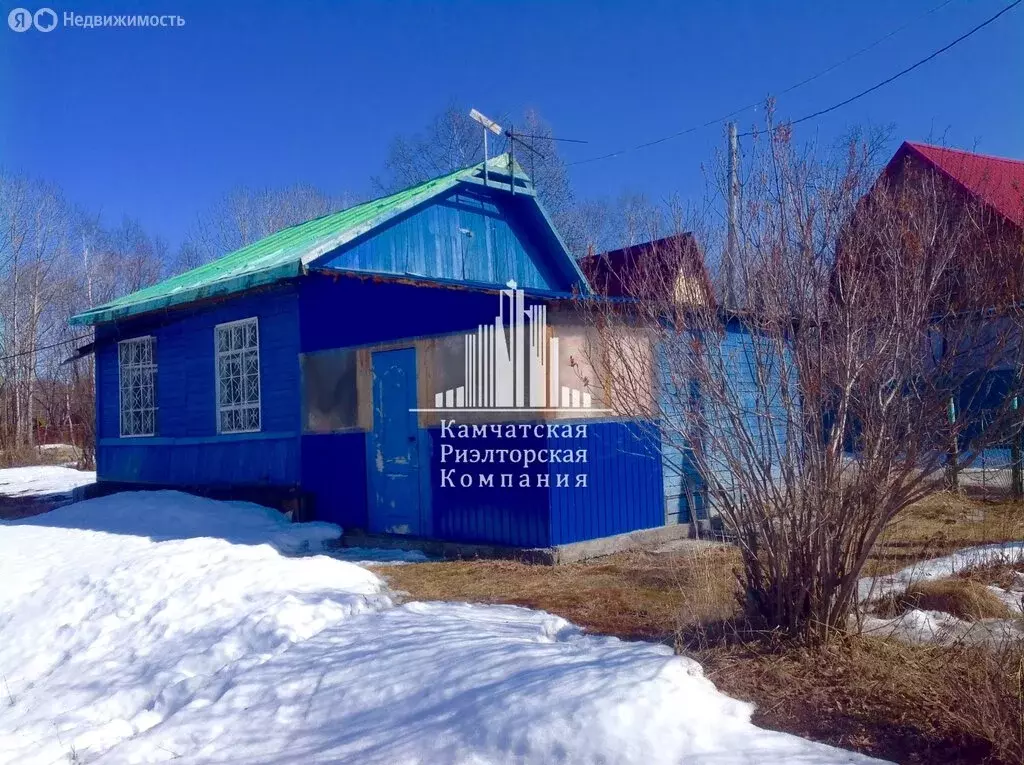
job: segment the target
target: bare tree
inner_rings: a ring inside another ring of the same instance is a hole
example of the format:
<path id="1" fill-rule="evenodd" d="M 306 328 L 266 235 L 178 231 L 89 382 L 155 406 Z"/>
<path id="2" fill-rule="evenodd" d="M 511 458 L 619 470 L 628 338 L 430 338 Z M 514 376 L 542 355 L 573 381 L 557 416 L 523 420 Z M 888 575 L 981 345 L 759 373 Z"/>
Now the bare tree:
<path id="1" fill-rule="evenodd" d="M 337 198 L 308 185 L 297 184 L 279 189 L 270 188 L 256 189 L 242 187 L 229 192 L 209 210 L 199 216 L 179 252 L 174 268 L 178 272 L 190 269 L 259 240 L 284 228 L 344 209 L 354 203 L 355 199 L 345 194 Z"/>
<path id="2" fill-rule="evenodd" d="M 453 101 L 433 119 L 423 132 L 395 137 L 390 146 L 383 177 L 374 180 L 375 186 L 383 193 L 391 193 L 482 161 L 484 156 L 481 126 L 468 117 L 469 108 Z M 552 128 L 536 109 L 529 108 L 518 121 L 506 114 L 492 115 L 502 126 L 523 136 L 516 150 L 516 160 L 530 177 L 537 191 L 538 196 L 572 253 L 577 257 L 587 253 L 589 224 L 594 221 L 593 208 L 578 208 L 567 170 Z M 490 136 L 489 153 L 491 157 L 509 150 L 510 144 L 506 136 Z"/>
<path id="3" fill-rule="evenodd" d="M 120 227 L 106 232 L 97 218 L 72 209 L 55 185 L 0 170 L 0 457 L 23 459 L 39 437 L 69 439 L 91 451 L 93 408 L 93 379 L 91 359 L 64 365 L 82 334 L 67 325 L 69 315 L 155 282 L 163 272 L 166 248 L 159 240 L 148 235 L 138 222 L 126 219 Z"/>
<path id="4" fill-rule="evenodd" d="M 43 354 L 63 330 L 63 317 L 55 313 L 54 306 L 73 285 L 68 262 L 69 210 L 58 189 L 46 183 L 4 173 L 0 177 L 0 195 L 4 200 L 2 247 L 0 251 L 0 345 L 4 352 L 0 361 L 0 394 L 5 406 L 3 438 L 15 447 L 34 443 L 37 418 L 37 369 L 44 359 Z"/>
<path id="5" fill-rule="evenodd" d="M 873 546 L 887 525 L 912 503 L 943 486 L 951 466 L 965 466 L 986 446 L 1002 443 L 1020 427 L 1013 405 L 1020 391 L 1021 267 L 1019 232 L 1005 229 L 989 212 L 935 174 L 906 173 L 896 182 L 878 180 L 869 147 L 855 141 L 839 154 L 796 145 L 787 129 L 776 129 L 759 138 L 748 153 L 739 229 L 738 275 L 742 288 L 742 309 L 729 314 L 680 287 L 679 252 L 655 252 L 631 271 L 627 291 L 634 301 L 580 304 L 596 335 L 589 366 L 608 405 L 619 415 L 653 419 L 670 465 L 689 487 L 691 512 L 707 502 L 742 553 L 743 610 L 754 623 L 820 641 L 847 628 L 858 599 L 858 581 Z M 701 241 L 726 241 L 715 221 L 693 225 Z"/>
<path id="6" fill-rule="evenodd" d="M 374 185 L 384 194 L 392 193 L 435 177 L 441 176 L 483 160 L 483 140 L 480 126 L 468 117 L 468 109 L 453 100 L 434 117 L 423 132 L 397 136 L 391 142 L 384 165 L 385 176 L 374 180 Z M 507 149 L 504 136 L 491 138 L 494 142 L 490 149 L 492 156 Z"/>

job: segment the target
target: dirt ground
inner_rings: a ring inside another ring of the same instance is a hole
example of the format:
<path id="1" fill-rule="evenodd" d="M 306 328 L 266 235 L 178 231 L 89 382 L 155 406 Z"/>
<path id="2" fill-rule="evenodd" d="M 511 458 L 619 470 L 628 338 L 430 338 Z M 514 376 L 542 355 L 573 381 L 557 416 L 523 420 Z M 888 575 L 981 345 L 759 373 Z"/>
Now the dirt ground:
<path id="1" fill-rule="evenodd" d="M 667 552 L 636 551 L 554 568 L 506 561 L 459 561 L 376 567 L 395 589 L 414 599 L 517 604 L 556 613 L 595 633 L 664 642 L 701 662 L 710 678 L 727 694 L 756 703 L 756 723 L 899 762 L 928 763 L 1024 762 L 1020 685 L 1024 675 L 1024 656 L 1019 652 L 997 656 L 974 649 L 910 646 L 876 638 L 852 637 L 825 649 L 804 649 L 763 636 L 739 635 L 734 620 L 739 611 L 738 556 L 733 547 L 693 543 Z M 871 560 L 868 573 L 882 574 L 966 546 L 1024 538 L 1024 505 L 984 503 L 941 494 L 914 507 L 889 529 Z"/>

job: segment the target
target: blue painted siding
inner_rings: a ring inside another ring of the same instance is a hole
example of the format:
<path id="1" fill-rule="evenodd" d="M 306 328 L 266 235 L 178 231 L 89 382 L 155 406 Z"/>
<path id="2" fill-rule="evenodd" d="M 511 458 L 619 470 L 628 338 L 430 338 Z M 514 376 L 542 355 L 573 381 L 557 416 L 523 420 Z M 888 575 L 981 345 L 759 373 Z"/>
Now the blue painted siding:
<path id="1" fill-rule="evenodd" d="M 430 429 L 431 449 L 430 478 L 433 489 L 434 535 L 443 539 L 528 547 L 540 547 L 575 542 L 664 525 L 661 463 L 657 443 L 657 430 L 649 424 L 613 421 L 587 423 L 586 436 L 568 438 L 516 437 L 514 449 L 586 449 L 589 458 L 586 463 L 539 463 L 529 470 L 511 470 L 512 487 L 499 486 L 500 471 L 493 465 L 460 465 L 476 480 L 476 472 L 494 472 L 494 487 L 482 486 L 475 480 L 471 486 L 458 485 L 459 465 L 441 463 L 439 429 Z M 459 439 L 459 449 L 495 449 L 495 440 L 485 437 Z M 454 486 L 440 487 L 441 470 L 455 468 Z M 570 473 L 568 487 L 557 486 L 557 473 Z M 587 473 L 587 486 L 576 486 L 576 474 Z M 539 473 L 548 475 L 548 487 L 536 486 Z M 529 486 L 518 485 L 523 474 L 529 476 Z"/>
<path id="2" fill-rule="evenodd" d="M 286 285 L 274 289 L 246 294 L 228 301 L 186 311 L 154 315 L 97 328 L 98 467 L 100 480 L 193 485 L 252 483 L 297 485 L 299 477 L 299 424 L 298 299 L 294 286 Z M 259 318 L 261 405 L 261 433 L 218 436 L 216 426 L 214 326 L 218 324 L 254 316 Z M 158 411 L 156 437 L 119 438 L 117 340 L 152 334 L 156 340 Z"/>
<path id="3" fill-rule="evenodd" d="M 431 428 L 426 432 L 431 444 L 429 481 L 432 487 L 433 536 L 446 540 L 528 547 L 545 547 L 551 545 L 550 528 L 549 489 L 535 486 L 536 471 L 530 471 L 531 487 L 519 486 L 519 473 L 514 471 L 513 485 L 503 489 L 499 484 L 501 470 L 495 465 L 456 465 L 449 460 L 447 464 L 441 462 L 440 428 Z M 477 473 L 494 473 L 494 487 L 481 486 L 476 480 L 473 486 L 464 487 L 459 484 L 460 467 L 476 478 Z M 458 449 L 479 449 L 496 448 L 494 438 L 459 438 Z M 531 436 L 515 439 L 514 448 L 547 448 L 547 438 Z M 455 487 L 441 486 L 441 471 L 456 468 Z M 544 466 L 538 466 L 542 473 Z"/>
<path id="4" fill-rule="evenodd" d="M 587 449 L 587 464 L 549 465 L 553 487 L 557 472 L 587 472 L 587 487 L 576 487 L 574 474 L 570 476 L 570 487 L 550 489 L 551 515 L 551 544 L 564 544 L 645 529 L 664 525 L 662 465 L 658 445 L 659 436 L 656 427 L 649 423 L 622 421 L 588 422 L 585 437 L 551 439 L 549 447 L 561 449 Z"/>
<path id="5" fill-rule="evenodd" d="M 678 408 L 697 404 L 699 400 L 699 391 L 696 381 L 684 381 L 686 390 L 677 390 L 673 381 L 674 376 L 668 367 L 664 348 L 659 348 L 657 353 L 660 398 L 659 405 L 663 417 L 661 431 L 661 451 L 665 520 L 666 526 L 692 522 L 694 516 L 700 519 L 706 518 L 705 483 L 696 465 L 692 444 L 680 444 L 680 418 L 685 415 Z"/>
<path id="6" fill-rule="evenodd" d="M 302 436 L 301 455 L 301 480 L 303 490 L 311 493 L 315 499 L 315 518 L 336 523 L 347 529 L 354 528 L 367 529 L 367 500 L 366 434 L 358 432 L 351 433 L 307 434 Z"/>
<path id="7" fill-rule="evenodd" d="M 720 347 L 727 373 L 729 394 L 741 405 L 744 415 L 739 426 L 727 422 L 726 412 L 707 412 L 710 423 L 720 422 L 719 428 L 726 433 L 741 429 L 733 437 L 741 437 L 753 444 L 759 455 L 776 469 L 781 463 L 780 458 L 789 446 L 787 440 L 789 435 L 787 419 L 788 409 L 783 396 L 784 389 L 796 390 L 795 380 L 783 380 L 783 368 L 792 368 L 776 355 L 777 349 L 769 338 L 762 340 L 739 321 L 734 320 L 728 324 Z M 710 451 L 709 458 L 714 463 L 707 482 L 717 481 L 726 492 L 739 492 L 722 454 Z"/>
<path id="8" fill-rule="evenodd" d="M 100 480 L 215 487 L 234 485 L 268 485 L 293 486 L 298 484 L 298 439 L 294 433 L 282 434 L 266 434 L 258 438 L 237 439 L 224 435 L 216 442 L 206 439 L 163 439 L 152 441 L 146 438 L 118 439 L 119 443 L 101 442 L 97 452 L 97 469 Z"/>
<path id="9" fill-rule="evenodd" d="M 480 322 L 492 322 L 499 302 L 495 293 L 378 281 L 349 276 L 312 273 L 300 282 L 299 301 L 302 352 L 384 343 L 401 339 L 473 330 Z"/>
<path id="10" fill-rule="evenodd" d="M 689 524 L 693 519 L 707 520 L 706 493 L 706 485 L 695 462 L 692 450 L 688 448 L 681 449 L 670 443 L 662 443 L 663 488 L 665 501 L 665 525 Z"/>
<path id="11" fill-rule="evenodd" d="M 503 195 L 493 197 L 484 189 L 458 191 L 398 218 L 362 239 L 346 245 L 317 262 L 318 267 L 412 276 L 451 281 L 466 281 L 504 286 L 508 280 L 514 279 L 521 287 L 570 291 L 572 282 L 554 269 L 535 240 L 538 236 L 518 201 Z"/>

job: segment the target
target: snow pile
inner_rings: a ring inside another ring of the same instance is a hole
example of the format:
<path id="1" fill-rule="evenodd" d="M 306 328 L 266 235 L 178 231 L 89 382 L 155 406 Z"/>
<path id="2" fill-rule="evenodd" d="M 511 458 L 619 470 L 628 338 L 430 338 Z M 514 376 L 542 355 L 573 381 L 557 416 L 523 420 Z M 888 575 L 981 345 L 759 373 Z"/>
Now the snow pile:
<path id="1" fill-rule="evenodd" d="M 865 577 L 858 582 L 859 596 L 861 600 L 881 597 L 889 593 L 902 591 L 913 582 L 947 578 L 964 571 L 996 563 L 1014 563 L 1024 560 L 1024 542 L 1008 542 L 962 549 L 949 555 L 917 563 L 890 575 L 878 577 Z"/>
<path id="2" fill-rule="evenodd" d="M 353 614 L 390 605 L 380 580 L 364 569 L 320 556 L 296 559 L 282 558 L 277 549 L 299 549 L 323 539 L 325 525 L 290 525 L 279 513 L 252 505 L 219 503 L 173 492 L 122 494 L 75 504 L 16 523 L 0 523 L 0 706 L 0 763 L 55 762 L 73 756 L 83 763 L 154 727 L 176 728 L 175 719 L 185 710 L 214 704 L 235 683 L 235 678 Z M 110 762 L 124 761 L 119 754 L 111 754 Z"/>
<path id="3" fill-rule="evenodd" d="M 945 612 L 912 609 L 896 617 L 886 618 L 870 615 L 863 616 L 861 629 L 864 633 L 884 637 L 893 637 L 911 643 L 931 643 L 946 644 L 963 643 L 975 645 L 999 645 L 1008 640 L 1021 640 L 1024 636 L 1019 619 L 983 619 L 975 621 L 964 620 Z"/>
<path id="4" fill-rule="evenodd" d="M 35 466 L 0 470 L 0 497 L 36 498 L 51 495 L 70 495 L 73 489 L 96 482 L 96 473 L 91 471 L 80 471 L 66 467 L 52 466 Z"/>
<path id="5" fill-rule="evenodd" d="M 0 527 L 0 763 L 137 763 L 179 760 L 191 763 L 499 763 L 602 762 L 629 763 L 869 763 L 868 758 L 751 725 L 751 706 L 720 694 L 695 663 L 660 646 L 585 635 L 559 617 L 518 607 L 417 602 L 394 608 L 381 580 L 364 568 L 325 555 L 285 558 L 277 550 L 315 549 L 337 527 L 287 523 L 280 515 L 252 505 L 216 502 L 171 492 L 124 494 L 93 500 Z"/>
<path id="6" fill-rule="evenodd" d="M 1013 587 L 1007 589 L 994 585 L 988 585 L 987 589 L 995 595 L 1013 613 L 1018 616 L 1024 614 L 1024 583 L 1018 571 L 1015 576 L 1016 581 Z"/>
<path id="7" fill-rule="evenodd" d="M 896 637 L 909 642 L 993 644 L 1024 638 L 1024 626 L 1019 619 L 986 619 L 968 621 L 944 612 L 912 609 L 895 617 L 885 618 L 869 614 L 863 618 L 862 627 L 864 632 Z M 903 591 L 914 582 L 944 579 L 972 569 L 1000 563 L 1018 563 L 1024 560 L 1024 542 L 1007 542 L 963 549 L 946 556 L 917 563 L 888 576 L 863 578 L 858 582 L 859 598 L 865 602 Z M 1018 573 L 1014 587 L 1006 589 L 993 585 L 986 587 L 994 594 L 1016 615 L 1024 614 L 1024 576 Z"/>

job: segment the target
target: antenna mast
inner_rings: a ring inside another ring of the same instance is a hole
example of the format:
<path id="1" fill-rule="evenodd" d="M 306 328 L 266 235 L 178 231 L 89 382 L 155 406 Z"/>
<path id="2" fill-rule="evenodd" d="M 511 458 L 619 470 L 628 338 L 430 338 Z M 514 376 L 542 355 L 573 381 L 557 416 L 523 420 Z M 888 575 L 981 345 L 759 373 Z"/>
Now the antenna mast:
<path id="1" fill-rule="evenodd" d="M 489 160 L 488 145 L 488 131 L 497 135 L 501 135 L 502 131 L 501 126 L 488 118 L 474 108 L 470 110 L 469 114 L 472 119 L 482 125 L 483 129 L 484 171 L 484 185 L 488 185 L 488 164 Z"/>

